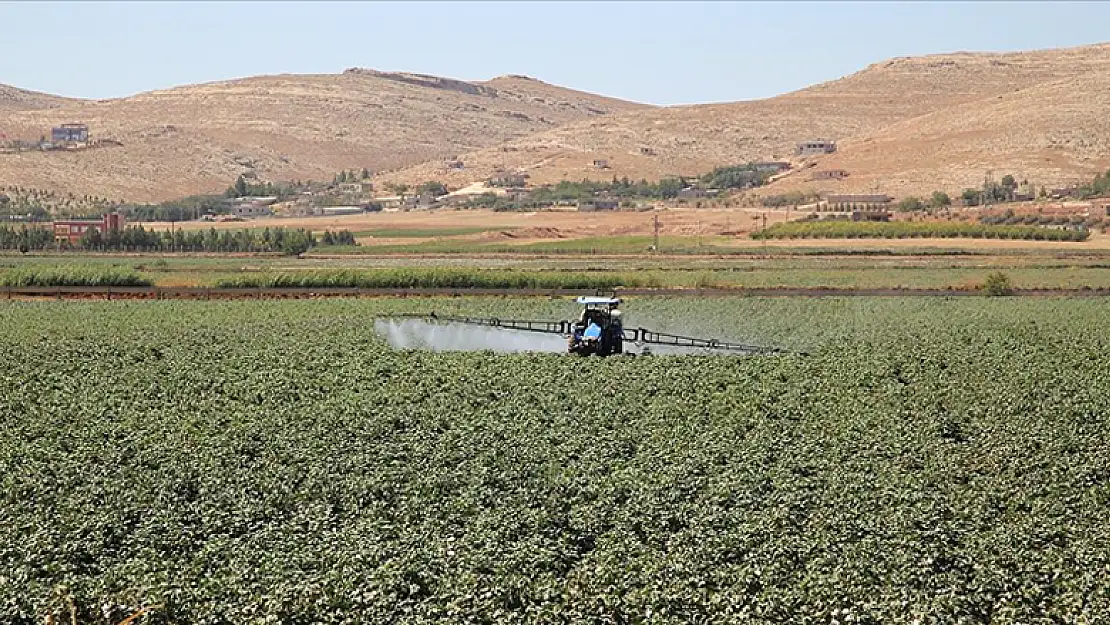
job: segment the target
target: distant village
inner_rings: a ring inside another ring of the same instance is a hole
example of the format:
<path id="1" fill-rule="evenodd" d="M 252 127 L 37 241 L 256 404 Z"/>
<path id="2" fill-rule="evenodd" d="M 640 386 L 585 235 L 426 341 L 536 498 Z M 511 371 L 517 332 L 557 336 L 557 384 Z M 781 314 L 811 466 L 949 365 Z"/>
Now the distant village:
<path id="1" fill-rule="evenodd" d="M 612 178 L 612 182 L 566 181 L 553 185 L 530 185 L 526 171 L 499 169 L 483 180 L 453 191 L 438 181 L 428 181 L 416 187 L 386 182 L 378 189 L 369 170 L 339 172 L 331 182 L 261 182 L 253 171 L 241 174 L 222 196 L 200 196 L 154 205 L 135 205 L 71 199 L 61 204 L 43 202 L 44 192 L 26 196 L 0 193 L 0 213 L 6 221 L 40 221 L 70 217 L 78 220 L 57 221 L 59 238 L 73 238 L 111 215 L 117 228 L 124 218 L 139 221 L 235 221 L 280 216 L 330 216 L 371 212 L 395 212 L 452 208 L 491 208 L 495 210 L 567 210 L 584 212 L 651 209 L 668 206 L 750 206 L 808 211 L 822 218 L 848 218 L 853 220 L 888 221 L 892 213 L 1045 199 L 1061 201 L 1083 197 L 1081 185 L 1048 189 L 1005 176 L 1000 184 L 987 180 L 981 189 L 968 189 L 954 199 L 939 191 L 930 198 L 904 198 L 896 204 L 895 198 L 883 193 L 856 193 L 788 194 L 755 198 L 739 194 L 789 176 L 804 176 L 807 181 L 845 180 L 852 174 L 844 169 L 819 168 L 816 157 L 837 152 L 835 140 L 811 139 L 795 144 L 793 161 L 770 160 L 725 167 L 694 177 L 675 175 L 655 183 Z M 112 139 L 92 139 L 87 124 L 74 122 L 51 128 L 49 140 L 44 136 L 36 143 L 0 140 L 0 151 L 75 150 L 122 144 Z M 611 168 L 609 159 L 596 158 L 586 164 L 601 180 Z M 465 169 L 465 163 L 454 156 L 441 163 L 445 171 Z M 641 145 L 639 155 L 654 156 L 655 149 Z M 1100 205 L 1093 208 L 1100 213 L 1110 209 Z"/>

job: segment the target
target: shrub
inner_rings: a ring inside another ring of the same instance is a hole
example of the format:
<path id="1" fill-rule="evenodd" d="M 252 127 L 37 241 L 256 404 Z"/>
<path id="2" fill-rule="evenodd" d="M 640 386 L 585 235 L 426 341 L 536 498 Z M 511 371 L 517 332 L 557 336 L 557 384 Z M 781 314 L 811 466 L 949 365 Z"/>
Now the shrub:
<path id="1" fill-rule="evenodd" d="M 993 272 L 987 276 L 982 287 L 988 296 L 1007 296 L 1013 294 L 1013 287 L 1010 278 L 1005 274 L 1001 272 Z"/>

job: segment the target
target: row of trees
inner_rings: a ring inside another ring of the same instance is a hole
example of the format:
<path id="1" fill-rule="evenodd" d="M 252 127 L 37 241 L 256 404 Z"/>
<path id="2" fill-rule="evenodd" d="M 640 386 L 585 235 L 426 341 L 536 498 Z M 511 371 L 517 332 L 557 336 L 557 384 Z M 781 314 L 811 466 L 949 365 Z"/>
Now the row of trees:
<path id="1" fill-rule="evenodd" d="M 297 255 L 319 245 L 358 245 L 349 230 L 325 231 L 321 241 L 306 229 L 267 228 L 262 230 L 223 230 L 163 231 L 147 230 L 140 226 L 132 226 L 102 233 L 97 229 L 89 229 L 74 246 L 66 242 L 55 243 L 52 231 L 45 228 L 0 226 L 0 249 L 22 251 L 53 249 L 76 249 L 88 251 L 128 251 L 151 252 L 179 251 L 186 252 L 265 252 Z"/>
<path id="2" fill-rule="evenodd" d="M 797 206 L 816 202 L 820 199 L 819 195 L 813 192 L 806 192 L 796 191 L 783 194 L 768 196 L 761 199 L 761 203 L 764 207 L 771 208 L 779 208 L 789 206 Z"/>
<path id="3" fill-rule="evenodd" d="M 952 201 L 949 195 L 942 191 L 934 191 L 929 199 L 924 199 L 914 196 L 903 198 L 896 206 L 897 210 L 903 212 L 910 212 L 923 211 L 933 209 L 943 209 L 951 206 Z"/>
<path id="4" fill-rule="evenodd" d="M 360 181 L 371 179 L 371 173 L 367 168 L 363 168 L 360 173 L 355 170 L 345 171 L 338 172 L 333 179 L 333 183 L 361 182 Z"/>
<path id="5" fill-rule="evenodd" d="M 962 238 L 1067 241 L 1084 241 L 1090 236 L 1087 228 L 1057 229 L 1035 226 L 1013 225 L 993 225 L 962 222 L 865 222 L 843 221 L 799 221 L 779 223 L 751 234 L 752 239 L 796 239 L 815 238 L 838 239 L 867 238 Z"/>
<path id="6" fill-rule="evenodd" d="M 1081 197 L 1085 199 L 1099 196 L 1110 195 L 1110 169 L 1104 173 L 1096 176 L 1090 184 L 1080 187 L 1079 192 Z"/>
<path id="7" fill-rule="evenodd" d="M 49 219 L 51 215 L 70 216 L 108 212 L 123 203 L 92 195 L 80 195 L 11 185 L 0 188 L 0 215 L 14 215 L 23 216 L 30 215 L 33 221 L 44 221 Z"/>
<path id="8" fill-rule="evenodd" d="M 757 171 L 754 164 L 740 166 L 718 167 L 711 172 L 700 177 L 700 181 L 705 188 L 720 189 L 739 189 L 760 186 L 766 183 L 770 176 L 769 173 Z"/>

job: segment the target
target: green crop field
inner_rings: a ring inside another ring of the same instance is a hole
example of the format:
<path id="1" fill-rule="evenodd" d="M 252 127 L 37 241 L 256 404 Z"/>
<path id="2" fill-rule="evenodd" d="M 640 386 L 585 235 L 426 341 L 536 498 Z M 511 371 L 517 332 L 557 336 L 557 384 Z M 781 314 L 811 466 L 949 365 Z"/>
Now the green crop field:
<path id="1" fill-rule="evenodd" d="M 1101 300 L 1008 298 L 735 298 L 729 299 L 633 298 L 624 305 L 627 325 L 808 350 L 811 356 L 610 358 L 392 351 L 372 330 L 373 315 L 393 310 L 567 319 L 577 310 L 564 299 L 409 299 L 281 302 L 11 302 L 0 309 L 0 623 L 119 623 L 146 607 L 134 623 L 1097 623 L 1110 621 L 1110 311 Z"/>
<path id="2" fill-rule="evenodd" d="M 1104 255 L 1049 251 L 1038 255 L 1002 254 L 990 256 L 902 256 L 854 257 L 850 256 L 640 257 L 598 259 L 590 256 L 554 255 L 549 257 L 515 258 L 453 256 L 435 258 L 346 256 L 333 258 L 295 258 L 274 256 L 228 257 L 201 255 L 166 256 L 109 254 L 0 256 L 0 286 L 7 284 L 152 284 L 163 286 L 265 285 L 269 284 L 432 285 L 449 275 L 455 285 L 517 284 L 570 285 L 603 288 L 615 285 L 676 287 L 911 288 L 973 288 L 997 270 L 1007 274 L 1018 289 L 1074 288 L 1110 288 L 1110 258 Z M 491 281 L 494 275 L 504 279 Z"/>
<path id="3" fill-rule="evenodd" d="M 780 222 L 750 235 L 754 239 L 828 238 L 832 239 L 855 238 L 885 238 L 890 239 L 913 238 L 962 238 L 1053 241 L 1086 241 L 1089 237 L 1089 229 L 1061 229 L 1035 226 L 1015 225 L 1002 225 L 961 222 L 861 222 L 832 220 L 828 221 L 806 221 Z"/>

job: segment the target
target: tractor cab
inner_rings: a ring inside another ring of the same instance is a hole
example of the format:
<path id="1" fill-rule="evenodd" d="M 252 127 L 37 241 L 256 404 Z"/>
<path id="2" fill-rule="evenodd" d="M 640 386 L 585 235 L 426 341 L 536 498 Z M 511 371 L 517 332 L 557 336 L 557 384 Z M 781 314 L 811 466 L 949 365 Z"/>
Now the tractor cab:
<path id="1" fill-rule="evenodd" d="M 568 352 L 584 356 L 593 355 L 604 356 L 623 353 L 623 329 L 618 308 L 621 301 L 619 298 L 596 297 L 579 297 L 576 302 L 584 307 L 579 319 L 571 323 L 571 334 L 568 338 Z"/>

